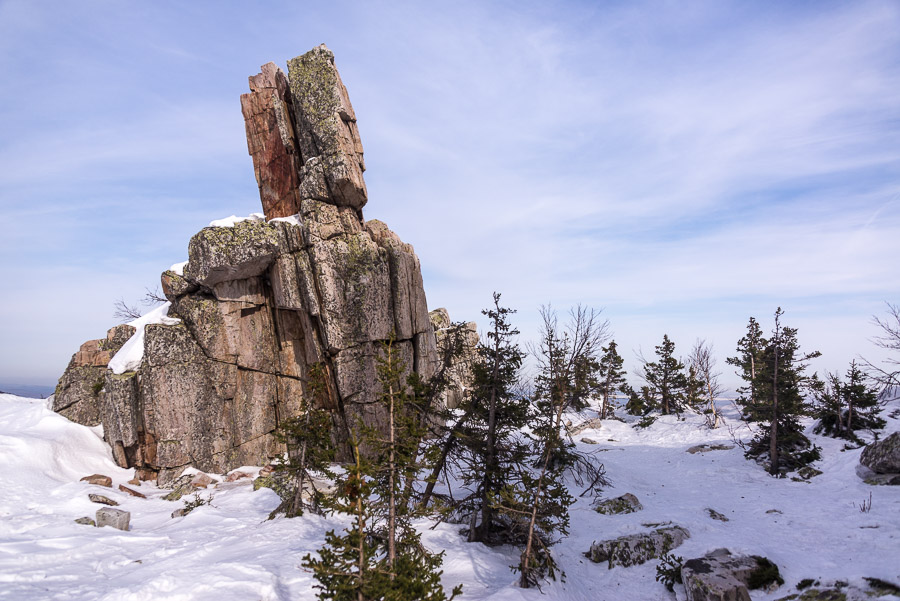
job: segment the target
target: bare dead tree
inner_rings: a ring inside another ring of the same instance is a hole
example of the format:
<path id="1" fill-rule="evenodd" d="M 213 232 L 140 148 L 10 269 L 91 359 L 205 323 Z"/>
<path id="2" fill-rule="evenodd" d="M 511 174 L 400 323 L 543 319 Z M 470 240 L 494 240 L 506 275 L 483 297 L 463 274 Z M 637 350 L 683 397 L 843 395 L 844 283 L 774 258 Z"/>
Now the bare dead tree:
<path id="1" fill-rule="evenodd" d="M 880 365 L 861 357 L 862 363 L 869 377 L 886 391 L 895 387 L 900 387 L 900 304 L 894 304 L 887 302 L 888 315 L 883 318 L 874 315 L 871 322 L 880 329 L 880 333 L 871 340 L 876 346 L 893 353 L 888 358 L 882 361 Z"/>
<path id="2" fill-rule="evenodd" d="M 721 417 L 715 403 L 715 399 L 725 391 L 720 381 L 721 372 L 716 371 L 716 361 L 713 346 L 702 339 L 697 339 L 688 358 L 689 365 L 693 368 L 695 375 L 703 384 L 704 392 L 708 406 L 705 413 L 707 425 L 711 428 L 718 428 Z"/>

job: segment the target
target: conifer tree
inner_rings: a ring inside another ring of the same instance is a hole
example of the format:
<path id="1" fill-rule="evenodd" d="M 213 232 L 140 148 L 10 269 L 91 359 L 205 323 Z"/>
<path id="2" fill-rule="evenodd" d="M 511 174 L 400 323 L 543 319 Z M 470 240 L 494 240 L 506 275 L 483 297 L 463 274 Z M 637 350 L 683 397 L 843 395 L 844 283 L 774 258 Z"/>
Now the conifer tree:
<path id="1" fill-rule="evenodd" d="M 300 415 L 283 422 L 276 431 L 275 436 L 278 441 L 286 445 L 287 451 L 286 457 L 279 460 L 276 468 L 289 474 L 293 493 L 271 514 L 270 518 L 282 512 L 288 517 L 300 516 L 305 507 L 320 514 L 319 500 L 321 495 L 315 486 L 316 477 L 334 478 L 331 466 L 335 453 L 331 438 L 331 418 L 326 410 L 320 408 L 328 403 L 327 378 L 323 364 L 312 364 L 308 371 L 307 388 L 308 394 L 301 400 Z M 308 501 L 304 501 L 304 495 L 308 496 Z"/>
<path id="2" fill-rule="evenodd" d="M 701 375 L 694 364 L 688 361 L 684 375 L 684 388 L 683 393 L 684 405 L 698 412 L 702 412 L 707 407 L 707 400 L 704 395 L 704 383 Z"/>
<path id="3" fill-rule="evenodd" d="M 826 381 L 819 384 L 814 393 L 818 404 L 817 413 L 819 420 L 814 432 L 846 439 L 861 444 L 862 442 L 856 434 L 857 430 L 873 430 L 882 428 L 887 423 L 876 414 L 879 405 L 877 391 L 868 383 L 865 375 L 854 360 L 851 364 L 843 381 L 838 374 L 831 373 L 827 375 Z"/>
<path id="4" fill-rule="evenodd" d="M 529 446 L 521 439 L 520 430 L 530 419 L 529 401 L 515 391 L 524 354 L 514 339 L 519 333 L 509 322 L 508 318 L 515 310 L 499 306 L 500 294 L 494 293 L 494 307 L 481 312 L 490 319 L 490 328 L 486 334 L 487 341 L 479 346 L 479 360 L 474 364 L 471 391 L 460 408 L 467 419 L 454 430 L 452 435 L 458 438 L 461 447 L 459 477 L 471 493 L 458 503 L 460 510 L 470 516 L 469 541 L 492 542 L 505 539 L 510 535 L 508 522 L 497 512 L 496 506 L 503 490 L 516 485 L 529 455 Z"/>
<path id="5" fill-rule="evenodd" d="M 770 474 L 775 475 L 807 464 L 819 458 L 819 451 L 804 434 L 799 418 L 810 413 L 810 408 L 803 395 L 813 381 L 804 373 L 809 360 L 819 356 L 818 351 L 802 355 L 797 338 L 797 330 L 781 324 L 782 311 L 780 307 L 776 310 L 772 336 L 766 343 L 760 354 L 751 354 L 752 347 L 744 337 L 738 344 L 738 352 L 745 352 L 752 361 L 742 361 L 742 357 L 730 358 L 729 363 L 743 366 L 749 363 L 753 370 L 744 370 L 743 375 L 750 378 L 742 396 L 738 400 L 744 415 L 750 421 L 760 422 L 760 429 L 745 453 L 748 458 L 768 461 Z M 756 320 L 751 320 L 752 329 Z"/>
<path id="6" fill-rule="evenodd" d="M 623 367 L 624 361 L 617 351 L 616 341 L 611 340 L 607 346 L 601 348 L 602 354 L 598 366 L 599 391 L 602 397 L 600 419 L 605 419 L 612 413 L 612 399 L 617 391 L 626 391 L 627 387 L 625 375 L 626 371 Z"/>
<path id="7" fill-rule="evenodd" d="M 683 407 L 687 382 L 684 364 L 674 356 L 675 345 L 665 334 L 662 343 L 654 348 L 658 360 L 654 362 L 645 362 L 643 368 L 643 377 L 647 384 L 650 397 L 653 401 L 653 408 L 658 408 L 664 415 L 680 412 Z"/>
<path id="8" fill-rule="evenodd" d="M 570 321 L 562 332 L 558 328 L 556 314 L 546 306 L 541 312 L 543 323 L 541 343 L 535 351 L 540 368 L 536 390 L 536 409 L 532 432 L 537 444 L 536 471 L 523 473 L 519 490 L 505 490 L 503 509 L 513 514 L 513 520 L 526 520 L 525 546 L 519 559 L 520 585 L 524 588 L 537 585 L 544 576 L 555 577 L 556 566 L 549 547 L 568 532 L 568 508 L 574 501 L 564 485 L 564 474 L 578 463 L 579 457 L 572 442 L 563 436 L 563 414 L 578 402 L 572 391 L 579 386 L 578 370 L 588 359 L 600 367 L 593 358 L 603 341 L 607 338 L 608 321 L 600 321 L 595 311 L 579 307 L 572 310 Z"/>
<path id="9" fill-rule="evenodd" d="M 746 382 L 745 386 L 736 389 L 740 396 L 738 403 L 742 406 L 754 406 L 758 401 L 756 388 L 757 376 L 757 369 L 762 367 L 764 352 L 769 342 L 763 337 L 762 329 L 756 319 L 751 316 L 748 323 L 746 335 L 739 340 L 737 346 L 738 356 L 727 358 L 726 362 L 739 368 L 737 374 Z"/>
<path id="10" fill-rule="evenodd" d="M 410 395 L 404 376 L 406 369 L 392 338 L 383 344 L 377 367 L 382 390 L 378 400 L 387 413 L 387 431 L 382 433 L 360 423 L 350 439 L 355 460 L 337 484 L 338 494 L 328 502 L 332 510 L 352 515 L 355 523 L 341 536 L 329 532 L 319 558 L 304 557 L 304 565 L 313 571 L 319 583 L 320 599 L 365 601 L 418 599 L 440 601 L 448 599 L 440 582 L 442 553 L 432 553 L 423 546 L 410 520 L 416 516 L 405 503 L 404 486 L 421 468 L 416 459 L 419 440 L 426 430 L 422 421 L 409 407 Z M 360 454 L 361 441 L 376 456 L 375 462 L 366 461 Z M 462 590 L 457 586 L 451 594 L 451 600 Z"/>

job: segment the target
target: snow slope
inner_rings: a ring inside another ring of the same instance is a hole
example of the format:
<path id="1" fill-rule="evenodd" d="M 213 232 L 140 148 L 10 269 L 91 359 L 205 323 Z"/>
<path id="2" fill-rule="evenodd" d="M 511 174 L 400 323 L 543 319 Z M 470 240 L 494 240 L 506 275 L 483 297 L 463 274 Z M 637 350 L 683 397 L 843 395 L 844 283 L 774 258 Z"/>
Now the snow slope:
<path id="1" fill-rule="evenodd" d="M 163 501 L 165 492 L 145 483 L 139 489 L 148 499 L 130 497 L 116 489 L 132 477 L 132 471 L 116 467 L 98 429 L 76 425 L 46 409 L 45 402 L 0 394 L 0 599 L 285 601 L 316 598 L 311 576 L 299 567 L 303 556 L 321 546 L 326 529 L 343 527 L 340 519 L 314 516 L 266 521 L 267 514 L 279 504 L 271 490 L 253 491 L 248 478 L 211 489 L 212 506 L 201 506 L 186 517 L 171 519 L 169 514 L 184 503 Z M 701 428 L 698 415 L 683 421 L 668 416 L 644 431 L 612 420 L 578 435 L 598 442 L 582 448 L 597 451 L 613 483 L 605 495 L 636 494 L 645 510 L 628 515 L 604 516 L 591 511 L 589 499 L 580 499 L 572 509 L 572 534 L 555 548 L 567 580 L 545 584 L 543 591 L 518 589 L 508 566 L 516 561 L 517 550 L 464 543 L 456 525 L 443 524 L 432 530 L 422 522 L 423 540 L 433 550 L 446 550 L 443 579 L 447 586 L 464 583 L 462 599 L 647 601 L 674 599 L 655 579 L 655 560 L 637 567 L 608 569 L 583 557 L 592 542 L 643 530 L 642 523 L 671 521 L 688 528 L 693 536 L 674 553 L 688 559 L 725 545 L 733 551 L 767 556 L 778 564 L 787 583 L 774 593 L 753 592 L 754 601 L 772 600 L 788 595 L 801 578 L 858 580 L 865 576 L 900 582 L 900 487 L 869 487 L 853 473 L 861 450 L 841 451 L 842 442 L 817 437 L 825 458 L 816 466 L 825 472 L 808 483 L 768 477 L 759 466 L 744 459 L 740 448 L 688 455 L 686 448 L 700 443 L 733 444 L 727 428 L 711 431 Z M 90 491 L 111 496 L 132 514 L 130 532 L 76 525 L 74 518 L 93 515 L 99 506 L 87 500 Z M 113 477 L 113 489 L 89 485 L 78 479 L 96 472 Z M 872 492 L 872 512 L 862 514 L 857 507 Z M 709 518 L 706 507 L 728 516 L 726 524 Z M 886 431 L 900 430 L 900 421 L 892 419 Z"/>

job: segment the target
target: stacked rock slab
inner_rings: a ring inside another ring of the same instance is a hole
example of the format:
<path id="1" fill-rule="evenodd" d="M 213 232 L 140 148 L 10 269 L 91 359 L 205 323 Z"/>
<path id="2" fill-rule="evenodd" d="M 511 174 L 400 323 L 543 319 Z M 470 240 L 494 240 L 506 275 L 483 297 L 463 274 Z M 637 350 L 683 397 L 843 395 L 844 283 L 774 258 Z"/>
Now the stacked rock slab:
<path id="1" fill-rule="evenodd" d="M 232 227 L 207 227 L 190 239 L 189 260 L 180 274 L 170 270 L 162 273 L 162 290 L 171 304 L 168 315 L 182 320 L 175 325 L 146 325 L 142 363 L 136 371 L 117 374 L 102 367 L 102 384 L 96 397 L 96 412 L 119 465 L 138 468 L 143 477 L 169 482 L 187 465 L 218 474 L 241 465 L 259 465 L 281 451 L 272 434 L 280 423 L 298 414 L 304 399 L 310 399 L 309 374 L 311 365 L 320 364 L 326 377 L 327 398 L 315 401 L 332 414 L 332 432 L 341 458 L 348 458 L 347 436 L 361 422 L 380 428 L 386 424 L 385 409 L 378 404 L 377 358 L 385 341 L 391 340 L 406 366 L 426 378 L 433 374 L 438 359 L 434 331 L 428 314 L 419 261 L 412 249 L 380 222 L 362 220 L 362 208 L 367 200 L 360 143 L 353 110 L 330 51 L 323 45 L 291 61 L 288 78 L 271 62 L 250 80 L 251 92 L 241 98 L 248 140 L 266 219 L 241 220 Z M 62 380 L 72 379 L 68 369 Z"/>

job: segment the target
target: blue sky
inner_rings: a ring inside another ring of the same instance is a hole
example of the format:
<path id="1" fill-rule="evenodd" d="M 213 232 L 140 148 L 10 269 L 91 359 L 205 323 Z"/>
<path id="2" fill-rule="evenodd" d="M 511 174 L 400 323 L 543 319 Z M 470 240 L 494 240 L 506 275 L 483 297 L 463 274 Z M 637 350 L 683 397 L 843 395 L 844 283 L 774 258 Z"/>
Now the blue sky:
<path id="1" fill-rule="evenodd" d="M 753 314 L 768 328 L 779 304 L 806 349 L 824 352 L 814 369 L 842 370 L 857 353 L 877 359 L 871 315 L 884 313 L 884 302 L 900 300 L 900 2 L 474 2 L 432 3 L 47 2 L 0 1 L 0 282 L 0 382 L 53 385 L 79 344 L 114 325 L 112 303 L 119 297 L 135 301 L 170 264 L 184 260 L 189 237 L 213 219 L 260 210 L 238 99 L 261 64 L 272 60 L 280 64 L 324 41 L 332 49 L 356 110 L 366 155 L 369 196 L 365 217 L 382 219 L 419 253 L 431 307 L 446 306 L 454 319 L 477 319 L 495 289 L 515 309 L 524 340 L 535 338 L 539 306 L 549 303 L 563 311 L 576 302 L 603 309 L 631 368 L 636 349 L 649 356 L 666 332 L 684 354 L 698 336 L 714 343 L 730 385 L 735 381 L 724 362 Z"/>

